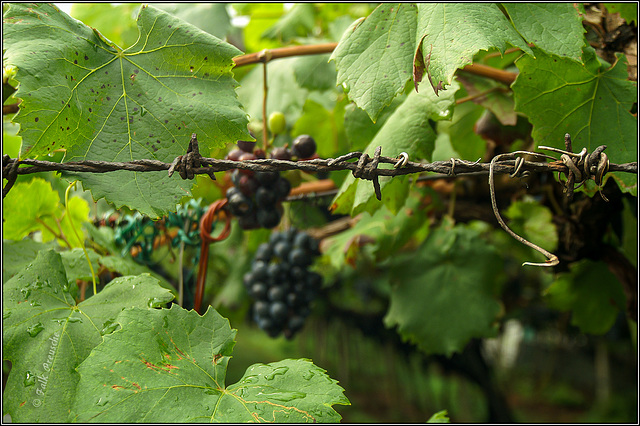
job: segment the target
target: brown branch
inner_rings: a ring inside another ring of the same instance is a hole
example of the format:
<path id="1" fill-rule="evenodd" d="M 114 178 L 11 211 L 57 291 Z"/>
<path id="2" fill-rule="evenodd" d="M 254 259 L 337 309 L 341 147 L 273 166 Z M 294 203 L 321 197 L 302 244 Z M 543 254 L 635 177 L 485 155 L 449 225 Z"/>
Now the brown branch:
<path id="1" fill-rule="evenodd" d="M 294 46 L 265 50 L 259 52 L 238 56 L 233 59 L 236 67 L 238 67 L 260 63 L 265 63 L 271 60 L 288 57 L 331 53 L 335 49 L 338 43 L 325 43 L 327 44 L 308 45 Z M 510 85 L 514 82 L 517 75 L 516 73 L 506 71 L 479 64 L 472 64 L 464 67 L 462 71 L 472 74 L 488 78 Z"/>
<path id="2" fill-rule="evenodd" d="M 265 61 L 265 51 L 258 52 L 239 56 L 234 58 L 235 66 L 237 67 L 259 63 L 264 63 L 274 59 L 297 56 L 320 54 L 331 53 L 337 45 L 337 43 L 324 43 L 326 44 L 308 45 L 294 46 L 272 49 L 268 50 L 269 54 L 267 59 Z"/>

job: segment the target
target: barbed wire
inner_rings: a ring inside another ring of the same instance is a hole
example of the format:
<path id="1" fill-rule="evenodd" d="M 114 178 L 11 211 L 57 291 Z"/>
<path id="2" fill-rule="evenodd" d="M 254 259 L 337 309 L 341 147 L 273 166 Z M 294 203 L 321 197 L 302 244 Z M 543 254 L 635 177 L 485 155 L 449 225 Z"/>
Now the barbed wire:
<path id="1" fill-rule="evenodd" d="M 573 153 L 570 135 L 565 135 L 565 150 L 543 146 L 537 148 L 561 154 L 560 160 L 539 152 L 518 151 L 496 155 L 488 164 L 452 158 L 447 161 L 438 161 L 427 163 L 409 161 L 408 153 L 402 152 L 396 157 L 381 156 L 382 147 L 378 145 L 372 157 L 362 152 L 352 152 L 336 158 L 323 159 L 319 158 L 298 161 L 282 160 L 270 158 L 238 161 L 202 157 L 199 152 L 197 135 L 193 133 L 186 154 L 176 157 L 171 164 L 156 160 L 136 160 L 129 162 L 88 161 L 60 163 L 31 159 L 13 159 L 7 155 L 3 156 L 3 177 L 7 177 L 7 183 L 3 189 L 3 199 L 16 181 L 17 175 L 49 171 L 64 171 L 98 173 L 127 170 L 138 172 L 167 171 L 170 178 L 177 170 L 182 179 L 192 179 L 198 174 L 206 174 L 215 180 L 215 172 L 239 169 L 263 172 L 298 170 L 309 172 L 324 172 L 350 170 L 354 177 L 372 181 L 377 200 L 381 200 L 380 176 L 398 176 L 417 173 L 434 172 L 445 178 L 468 175 L 488 174 L 492 208 L 499 225 L 518 241 L 545 255 L 548 260 L 544 263 L 526 262 L 522 265 L 543 266 L 553 266 L 558 264 L 558 257 L 521 237 L 512 231 L 501 218 L 496 204 L 494 178 L 495 173 L 509 173 L 511 177 L 523 177 L 533 172 L 557 172 L 566 176 L 566 180 L 562 183 L 566 197 L 572 200 L 574 189 L 593 179 L 600 190 L 605 176 L 608 172 L 625 172 L 637 174 L 637 162 L 621 164 L 611 164 L 605 152 L 606 146 L 599 146 L 590 154 L 584 147 L 580 153 Z M 553 160 L 549 163 L 527 160 L 525 156 L 536 159 Z M 391 168 L 380 168 L 379 164 L 390 164 Z M 607 201 L 605 196 L 600 191 L 600 195 Z M 23 164 L 30 167 L 18 167 Z"/>
<path id="2" fill-rule="evenodd" d="M 189 150 L 185 156 L 179 156 L 171 164 L 156 160 L 144 159 L 127 162 L 89 161 L 59 163 L 43 160 L 11 158 L 7 155 L 3 156 L 2 174 L 8 181 L 3 190 L 3 199 L 11 188 L 17 175 L 51 171 L 64 171 L 88 173 L 104 173 L 116 171 L 150 172 L 155 171 L 168 171 L 170 176 L 177 170 L 183 179 L 193 179 L 196 174 L 206 174 L 215 179 L 214 173 L 236 169 L 256 171 L 279 171 L 298 170 L 309 172 L 351 171 L 355 177 L 370 180 L 378 187 L 377 180 L 379 176 L 397 176 L 428 172 L 440 173 L 443 177 L 451 177 L 489 173 L 492 164 L 452 158 L 446 161 L 424 162 L 409 161 L 405 152 L 397 157 L 382 157 L 379 146 L 373 158 L 362 152 L 354 152 L 335 158 L 294 161 L 269 158 L 238 161 L 201 157 L 197 151 L 197 139 L 193 135 Z M 493 174 L 513 174 L 517 169 L 517 173 L 534 172 L 556 172 L 568 175 L 572 171 L 566 162 L 539 153 L 520 151 L 531 158 L 544 157 L 555 161 L 551 162 L 510 159 L 493 162 Z M 637 174 L 637 162 L 619 164 L 609 163 L 606 171 L 601 170 L 601 180 L 605 172 L 624 172 Z M 379 164 L 391 164 L 392 168 L 380 168 Z M 349 161 L 358 158 L 358 163 Z M 594 170 L 590 175 L 595 175 L 598 170 Z M 581 183 L 579 178 L 575 183 Z M 565 155 L 569 152 L 562 151 Z"/>

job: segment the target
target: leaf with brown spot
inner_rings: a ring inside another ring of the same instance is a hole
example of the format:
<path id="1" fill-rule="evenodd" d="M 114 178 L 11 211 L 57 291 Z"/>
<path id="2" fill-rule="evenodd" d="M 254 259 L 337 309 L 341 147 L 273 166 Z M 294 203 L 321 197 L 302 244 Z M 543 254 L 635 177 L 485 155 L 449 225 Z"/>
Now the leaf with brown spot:
<path id="1" fill-rule="evenodd" d="M 129 309 L 122 311 L 116 320 L 122 329 L 104 337 L 103 341 L 78 368 L 80 375 L 79 392 L 71 411 L 71 419 L 80 422 L 154 423 L 213 422 L 236 423 L 254 421 L 287 422 L 338 422 L 341 416 L 331 407 L 335 404 L 349 404 L 341 387 L 322 370 L 307 360 L 286 360 L 269 364 L 257 364 L 250 367 L 239 382 L 230 386 L 225 386 L 225 377 L 235 342 L 236 330 L 232 330 L 228 321 L 211 307 L 201 316 L 192 310 L 187 311 L 174 304 L 170 309 Z M 166 362 L 167 356 L 174 361 L 170 364 Z"/>

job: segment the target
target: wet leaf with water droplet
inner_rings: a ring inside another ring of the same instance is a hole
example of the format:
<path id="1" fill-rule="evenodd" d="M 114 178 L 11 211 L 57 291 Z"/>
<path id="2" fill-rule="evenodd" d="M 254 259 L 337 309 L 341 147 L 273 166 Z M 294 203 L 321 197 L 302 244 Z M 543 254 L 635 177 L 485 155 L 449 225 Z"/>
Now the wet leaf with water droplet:
<path id="1" fill-rule="evenodd" d="M 29 371 L 26 371 L 25 377 L 23 382 L 25 387 L 33 386 L 36 382 L 36 376 Z"/>
<path id="2" fill-rule="evenodd" d="M 44 328 L 43 324 L 39 322 L 27 328 L 27 330 L 28 334 L 32 337 L 36 337 Z"/>
<path id="3" fill-rule="evenodd" d="M 157 280 L 147 275 L 116 279 L 103 288 L 101 292 L 77 305 L 71 294 L 62 288 L 69 283 L 60 254 L 52 250 L 39 251 L 34 261 L 3 284 L 3 357 L 11 362 L 12 366 L 3 395 L 3 411 L 10 414 L 14 423 L 63 423 L 68 421 L 69 409 L 72 405 L 79 376 L 75 369 L 102 340 L 99 325 L 114 317 L 125 307 L 138 306 L 146 308 L 149 298 L 173 299 L 169 291 L 159 286 Z M 43 382 L 38 388 L 47 393 L 41 399 L 42 405 L 36 408 L 31 402 L 36 398 L 33 387 L 25 388 L 24 382 L 28 370 L 37 383 Z M 29 290 L 29 301 L 25 303 L 23 288 Z M 138 283 L 134 292 L 129 288 L 132 282 Z M 36 287 L 37 278 L 45 276 L 45 280 L 40 279 L 41 285 Z"/>
<path id="4" fill-rule="evenodd" d="M 330 406 L 337 404 L 349 404 L 341 388 L 320 369 L 308 360 L 287 360 L 269 364 L 257 364 L 250 367 L 240 382 L 225 388 L 224 380 L 234 344 L 235 331 L 231 329 L 228 321 L 211 308 L 202 316 L 174 305 L 169 309 L 129 309 L 122 312 L 115 320 L 123 327 L 119 332 L 109 335 L 78 368 L 80 374 L 79 393 L 85 396 L 102 396 L 105 382 L 109 384 L 109 403 L 102 408 L 91 403 L 91 397 L 78 398 L 72 410 L 72 419 L 79 422 L 89 419 L 98 422 L 134 422 L 139 420 L 140 407 L 151 407 L 143 413 L 145 422 L 168 422 L 207 421 L 230 423 L 263 421 L 276 422 L 310 422 L 317 421 L 338 422 L 341 416 Z M 147 391 L 137 393 L 138 386 Z M 313 415 L 314 410 L 320 413 L 320 418 Z M 306 374 L 308 379 L 301 378 Z"/>

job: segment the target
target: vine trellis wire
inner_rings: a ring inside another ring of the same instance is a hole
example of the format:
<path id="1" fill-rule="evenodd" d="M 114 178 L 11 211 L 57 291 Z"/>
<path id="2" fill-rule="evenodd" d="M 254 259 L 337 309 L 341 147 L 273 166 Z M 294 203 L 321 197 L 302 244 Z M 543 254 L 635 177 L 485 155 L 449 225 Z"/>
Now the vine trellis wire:
<path id="1" fill-rule="evenodd" d="M 194 132 L 190 141 L 187 153 L 174 159 L 171 164 L 156 160 L 137 160 L 129 162 L 88 161 L 60 163 L 31 159 L 17 159 L 3 156 L 2 173 L 7 182 L 3 190 L 3 199 L 15 182 L 18 175 L 49 171 L 64 171 L 98 173 L 124 170 L 139 172 L 161 171 L 167 170 L 170 177 L 176 170 L 183 179 L 192 179 L 198 174 L 206 174 L 215 179 L 214 173 L 235 169 L 258 171 L 275 171 L 300 170 L 308 172 L 324 172 L 350 170 L 355 177 L 372 181 L 377 199 L 381 201 L 380 176 L 397 176 L 427 172 L 439 173 L 446 177 L 488 173 L 492 207 L 497 220 L 501 227 L 520 242 L 533 248 L 546 256 L 548 260 L 544 263 L 525 262 L 524 265 L 551 266 L 558 264 L 557 257 L 514 233 L 503 221 L 498 211 L 495 198 L 494 175 L 508 173 L 513 177 L 520 177 L 532 172 L 557 172 L 565 175 L 564 188 L 566 197 L 571 198 L 575 189 L 591 179 L 600 187 L 607 172 L 625 172 L 637 174 L 637 163 L 612 164 L 604 152 L 606 145 L 599 146 L 590 154 L 585 148 L 579 153 L 572 153 L 570 134 L 565 135 L 565 150 L 542 146 L 537 149 L 561 153 L 560 159 L 538 152 L 518 151 L 497 155 L 488 163 L 474 162 L 452 158 L 447 161 L 436 161 L 431 163 L 410 161 L 407 154 L 403 152 L 396 157 L 381 156 L 381 146 L 377 147 L 372 158 L 364 152 L 352 152 L 336 158 L 296 161 L 272 159 L 261 159 L 238 161 L 202 157 L 199 152 L 197 136 Z M 534 159 L 542 158 L 553 162 L 543 162 L 527 160 L 524 155 Z M 381 168 L 380 164 L 389 164 L 393 167 Z"/>

